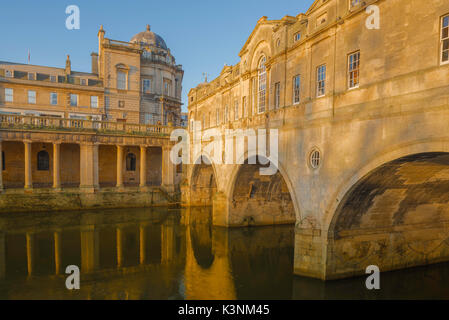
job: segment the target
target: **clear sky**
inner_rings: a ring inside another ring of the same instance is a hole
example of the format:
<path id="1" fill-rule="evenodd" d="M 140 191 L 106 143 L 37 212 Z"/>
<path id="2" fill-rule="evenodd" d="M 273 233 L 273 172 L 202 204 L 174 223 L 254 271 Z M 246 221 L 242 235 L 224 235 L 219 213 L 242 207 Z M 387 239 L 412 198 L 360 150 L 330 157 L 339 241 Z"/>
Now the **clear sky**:
<path id="1" fill-rule="evenodd" d="M 102 23 L 106 32 L 106 37 L 117 40 L 128 41 L 137 33 L 145 30 L 146 24 L 150 24 L 152 31 L 163 37 L 175 58 L 178 64 L 182 64 L 185 72 L 183 83 L 183 102 L 186 103 L 188 90 L 204 80 L 202 74 L 207 71 L 210 80 L 217 77 L 225 64 L 232 65 L 239 61 L 238 54 L 260 17 L 266 16 L 270 19 L 279 19 L 286 15 L 294 16 L 308 9 L 314 0 L 228 0 L 224 1 L 210 0 L 173 0 L 169 1 L 137 0 L 120 1 L 80 0 L 58 1 L 52 0 L 3 0 L 0 6 L 1 17 L 0 22 L 0 60 L 26 63 L 29 49 L 31 50 L 31 64 L 59 67 L 64 67 L 66 54 L 70 54 L 73 70 L 90 72 L 90 53 L 98 51 L 97 31 Z M 66 6 L 75 4 L 80 8 L 80 30 L 67 30 L 65 26 L 67 16 L 65 12 Z"/>

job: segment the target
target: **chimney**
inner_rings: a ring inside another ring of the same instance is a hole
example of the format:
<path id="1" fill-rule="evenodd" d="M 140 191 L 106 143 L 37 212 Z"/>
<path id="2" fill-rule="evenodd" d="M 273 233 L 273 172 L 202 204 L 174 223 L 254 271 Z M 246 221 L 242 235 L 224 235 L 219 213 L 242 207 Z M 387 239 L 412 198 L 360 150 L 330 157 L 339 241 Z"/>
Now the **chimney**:
<path id="1" fill-rule="evenodd" d="M 91 72 L 98 75 L 98 54 L 94 52 L 92 53 L 91 54 Z"/>
<path id="2" fill-rule="evenodd" d="M 102 45 L 104 38 L 105 32 L 103 28 L 103 25 L 101 25 L 97 35 L 98 36 L 99 46 L 98 52 L 100 56 L 102 52 L 101 48 L 102 50 Z"/>
<path id="3" fill-rule="evenodd" d="M 71 73 L 71 64 L 70 57 L 71 56 L 67 55 L 66 63 L 65 72 L 68 75 L 72 74 Z"/>

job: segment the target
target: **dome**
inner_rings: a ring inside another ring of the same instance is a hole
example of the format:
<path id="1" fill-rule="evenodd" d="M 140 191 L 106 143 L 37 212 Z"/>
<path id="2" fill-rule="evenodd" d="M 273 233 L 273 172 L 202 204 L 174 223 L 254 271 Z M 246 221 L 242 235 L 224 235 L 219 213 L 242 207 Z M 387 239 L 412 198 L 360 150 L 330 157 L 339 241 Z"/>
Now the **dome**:
<path id="1" fill-rule="evenodd" d="M 146 31 L 136 34 L 130 41 L 130 42 L 137 43 L 142 43 L 164 49 L 164 50 L 168 50 L 168 49 L 165 42 L 162 37 L 150 31 L 150 26 L 148 25 L 147 24 Z"/>

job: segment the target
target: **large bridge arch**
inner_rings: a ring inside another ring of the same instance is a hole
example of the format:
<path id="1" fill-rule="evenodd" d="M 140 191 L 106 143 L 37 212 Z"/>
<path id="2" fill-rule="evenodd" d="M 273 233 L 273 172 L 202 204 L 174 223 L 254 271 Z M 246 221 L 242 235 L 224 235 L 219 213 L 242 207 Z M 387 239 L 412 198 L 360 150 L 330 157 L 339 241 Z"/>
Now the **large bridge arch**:
<path id="1" fill-rule="evenodd" d="M 449 153 L 449 140 L 433 140 L 419 141 L 407 144 L 397 145 L 385 151 L 379 153 L 372 157 L 370 161 L 363 163 L 358 167 L 344 176 L 341 180 L 342 182 L 331 197 L 322 221 L 322 230 L 328 232 L 329 230 L 335 214 L 342 201 L 354 185 L 371 172 L 385 164 L 398 159 L 416 154 L 429 153 Z"/>
<path id="2" fill-rule="evenodd" d="M 354 175 L 341 190 L 338 203 L 323 236 L 327 238 L 327 251 L 325 265 L 325 279 L 331 279 L 364 274 L 368 265 L 377 265 L 381 271 L 385 271 L 445 261 L 449 260 L 449 188 L 449 149 L 446 143 L 427 142 L 407 145 L 381 155 L 370 162 Z"/>

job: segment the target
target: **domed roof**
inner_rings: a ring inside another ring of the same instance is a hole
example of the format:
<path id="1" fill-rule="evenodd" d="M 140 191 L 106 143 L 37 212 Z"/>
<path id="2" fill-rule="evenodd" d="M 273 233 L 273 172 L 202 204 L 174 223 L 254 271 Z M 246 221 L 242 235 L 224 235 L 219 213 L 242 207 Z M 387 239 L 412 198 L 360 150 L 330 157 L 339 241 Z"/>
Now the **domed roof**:
<path id="1" fill-rule="evenodd" d="M 168 49 L 165 42 L 162 37 L 150 31 L 150 27 L 148 24 L 146 27 L 146 31 L 136 34 L 130 41 L 130 42 L 137 43 L 142 43 L 155 46 L 161 48 L 165 50 L 169 50 Z"/>

